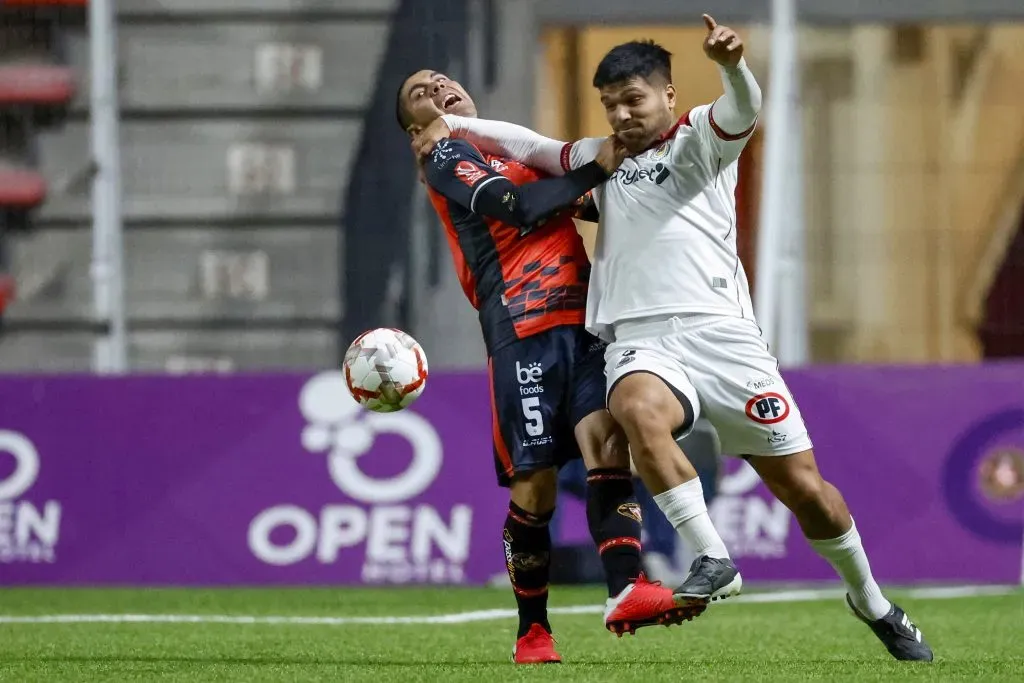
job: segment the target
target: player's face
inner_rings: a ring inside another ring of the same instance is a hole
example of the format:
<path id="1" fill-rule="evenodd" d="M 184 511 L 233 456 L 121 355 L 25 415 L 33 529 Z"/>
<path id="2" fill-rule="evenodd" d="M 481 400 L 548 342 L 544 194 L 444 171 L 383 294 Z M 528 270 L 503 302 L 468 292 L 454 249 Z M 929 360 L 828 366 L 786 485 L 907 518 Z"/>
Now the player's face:
<path id="1" fill-rule="evenodd" d="M 628 80 L 606 86 L 600 89 L 601 102 L 605 109 L 607 119 L 616 135 L 630 152 L 641 152 L 670 129 L 674 123 L 675 91 L 670 83 L 652 83 L 640 76 Z"/>
<path id="2" fill-rule="evenodd" d="M 436 71 L 423 70 L 410 77 L 403 85 L 402 95 L 406 109 L 412 122 L 408 132 L 417 133 L 443 114 L 451 114 L 469 117 L 477 117 L 476 107 L 470 96 L 459 83 Z"/>

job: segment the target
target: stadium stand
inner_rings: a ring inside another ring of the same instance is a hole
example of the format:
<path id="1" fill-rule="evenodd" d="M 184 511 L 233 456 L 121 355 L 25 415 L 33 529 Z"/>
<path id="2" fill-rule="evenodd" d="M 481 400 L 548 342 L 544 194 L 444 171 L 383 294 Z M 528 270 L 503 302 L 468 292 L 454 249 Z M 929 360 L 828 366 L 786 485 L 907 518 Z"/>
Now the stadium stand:
<path id="1" fill-rule="evenodd" d="M 7 245 L 10 233 L 30 230 L 34 213 L 47 196 L 47 182 L 39 168 L 38 131 L 61 123 L 74 92 L 72 71 L 65 60 L 62 24 L 79 16 L 75 9 L 84 3 L 52 0 L 7 0 L 0 3 L 0 317 L 14 298 L 16 283 L 10 272 L 10 260 Z"/>
<path id="2" fill-rule="evenodd" d="M 127 0 L 117 3 L 125 246 L 125 285 L 131 333 L 129 352 L 135 370 L 252 369 L 324 366 L 336 361 L 337 330 L 341 313 L 339 191 L 346 186 L 395 4 L 392 0 L 334 0 L 316 3 L 257 0 Z M 41 204 L 46 182 L 61 187 L 38 209 L 35 232 L 10 244 L 21 294 L 8 309 L 6 332 L 0 339 L 0 370 L 89 370 L 97 324 L 92 320 L 90 182 L 75 182 L 89 166 L 88 89 L 88 34 L 80 27 L 61 32 L 61 44 L 79 84 L 69 102 L 66 125 L 37 131 L 29 147 L 38 153 L 17 158 L 10 172 L 23 180 L 7 193 L 27 207 Z M 53 103 L 58 60 L 53 58 L 45 84 L 33 86 L 37 98 Z M 0 101 L 6 92 L 0 70 Z"/>

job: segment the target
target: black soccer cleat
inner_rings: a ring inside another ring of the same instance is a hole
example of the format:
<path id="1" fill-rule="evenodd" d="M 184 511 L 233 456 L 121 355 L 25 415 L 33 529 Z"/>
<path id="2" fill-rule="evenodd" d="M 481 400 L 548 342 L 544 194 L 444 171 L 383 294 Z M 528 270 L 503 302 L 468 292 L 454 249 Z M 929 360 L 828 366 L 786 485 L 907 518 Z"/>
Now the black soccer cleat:
<path id="1" fill-rule="evenodd" d="M 924 641 L 922 632 L 909 618 L 902 608 L 892 602 L 888 613 L 880 619 L 870 620 L 858 611 L 847 594 L 846 600 L 849 607 L 857 618 L 867 624 L 893 657 L 898 660 L 907 661 L 925 661 L 929 662 L 933 660 L 933 652 L 929 645 Z"/>
<path id="2" fill-rule="evenodd" d="M 711 601 L 722 599 L 740 594 L 742 587 L 742 577 L 730 558 L 713 558 L 705 555 L 695 559 L 691 565 L 689 574 L 686 579 L 673 593 L 673 600 L 678 607 L 687 609 L 694 616 L 699 616 Z"/>

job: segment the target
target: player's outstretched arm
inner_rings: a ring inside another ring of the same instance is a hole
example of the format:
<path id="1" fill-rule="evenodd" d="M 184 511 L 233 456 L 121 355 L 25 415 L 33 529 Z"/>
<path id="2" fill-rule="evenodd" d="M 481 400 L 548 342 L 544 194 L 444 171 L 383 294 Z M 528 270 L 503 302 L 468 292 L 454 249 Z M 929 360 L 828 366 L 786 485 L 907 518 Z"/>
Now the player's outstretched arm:
<path id="1" fill-rule="evenodd" d="M 747 66 L 745 60 L 741 60 L 735 67 L 719 67 L 724 88 L 724 94 L 712 106 L 712 121 L 728 136 L 746 136 L 750 134 L 761 110 L 762 94 L 759 86 L 753 74 Z"/>
<path id="2" fill-rule="evenodd" d="M 706 128 L 708 141 L 719 151 L 724 162 L 730 163 L 738 157 L 755 126 L 762 104 L 762 94 L 759 86 L 743 57 L 743 42 L 737 33 L 728 27 L 719 25 L 709 14 L 703 16 L 708 31 L 703 46 L 706 55 L 719 66 L 724 94 L 709 107 L 699 107 L 691 113 L 691 124 L 698 128 Z"/>
<path id="3" fill-rule="evenodd" d="M 443 115 L 443 119 L 448 126 L 453 137 L 465 139 L 484 152 L 512 159 L 552 175 L 560 175 L 564 172 L 560 162 L 560 155 L 565 143 L 541 135 L 525 127 L 502 121 L 468 118 L 452 115 Z"/>
<path id="4" fill-rule="evenodd" d="M 424 168 L 427 183 L 432 189 L 473 212 L 520 228 L 520 234 L 526 234 L 544 220 L 557 212 L 574 206 L 579 198 L 604 181 L 618 167 L 625 155 L 625 149 L 613 138 L 609 138 L 594 160 L 559 177 L 548 178 L 518 186 L 490 168 L 477 149 L 466 140 L 446 139 L 440 141 L 426 160 Z"/>
<path id="5" fill-rule="evenodd" d="M 507 122 L 443 115 L 414 137 L 412 144 L 414 154 L 421 159 L 426 158 L 439 140 L 451 137 L 465 139 L 482 151 L 515 160 L 554 176 L 558 176 L 570 170 L 581 167 L 596 158 L 604 138 L 585 138 L 572 143 L 564 143 L 541 135 L 527 128 Z"/>
<path id="6" fill-rule="evenodd" d="M 445 115 L 442 118 L 448 126 L 453 137 L 465 139 L 487 153 L 510 158 L 551 175 L 560 175 L 573 169 L 582 167 L 596 158 L 604 138 L 588 138 L 569 143 L 551 139 L 525 127 L 506 122 Z"/>

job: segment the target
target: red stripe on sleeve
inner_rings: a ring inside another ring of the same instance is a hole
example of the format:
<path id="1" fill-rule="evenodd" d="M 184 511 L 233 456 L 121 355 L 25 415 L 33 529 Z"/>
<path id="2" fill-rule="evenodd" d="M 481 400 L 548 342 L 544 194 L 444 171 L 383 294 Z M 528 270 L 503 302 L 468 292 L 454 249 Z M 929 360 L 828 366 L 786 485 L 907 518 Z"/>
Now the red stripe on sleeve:
<path id="1" fill-rule="evenodd" d="M 572 141 L 564 145 L 561 151 L 560 160 L 563 170 L 567 172 L 571 170 L 571 151 L 574 144 Z"/>
<path id="2" fill-rule="evenodd" d="M 750 135 L 754 130 L 756 126 L 756 121 L 747 129 L 741 133 L 737 134 L 730 134 L 720 128 L 714 119 L 713 108 L 712 106 L 709 112 L 709 122 L 716 136 L 725 141 L 735 141 L 740 140 Z"/>

